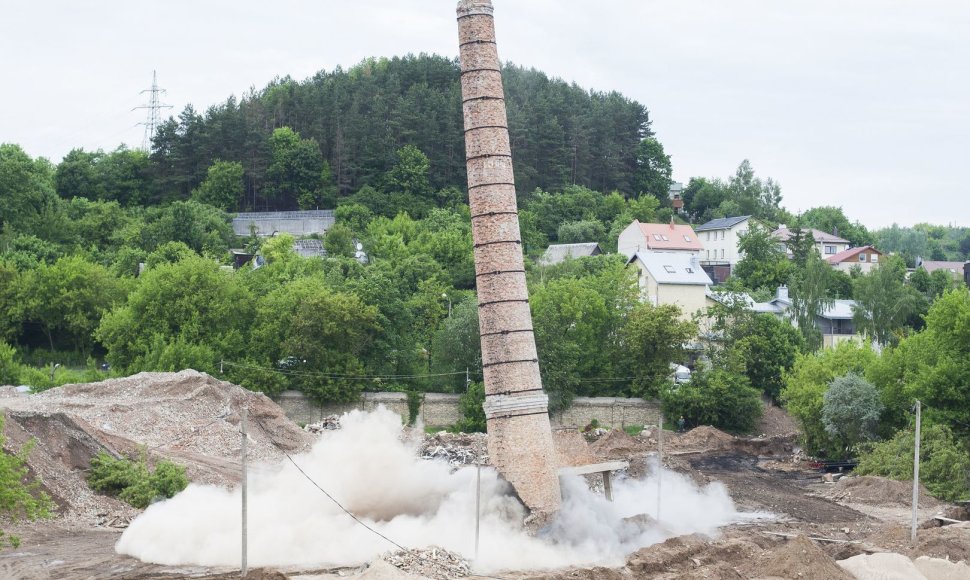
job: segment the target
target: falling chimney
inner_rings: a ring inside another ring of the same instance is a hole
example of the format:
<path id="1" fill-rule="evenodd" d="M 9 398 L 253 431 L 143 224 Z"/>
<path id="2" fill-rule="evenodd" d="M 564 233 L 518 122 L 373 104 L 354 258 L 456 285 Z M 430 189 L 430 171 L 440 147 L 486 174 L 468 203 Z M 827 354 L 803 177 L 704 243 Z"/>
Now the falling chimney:
<path id="1" fill-rule="evenodd" d="M 511 484 L 522 501 L 532 512 L 532 521 L 541 523 L 560 507 L 561 495 L 548 411 L 548 399 L 542 387 L 527 290 L 503 87 L 494 33 L 493 7 L 490 0 L 461 0 L 457 7 L 467 171 L 480 321 L 489 457 L 502 476 Z"/>

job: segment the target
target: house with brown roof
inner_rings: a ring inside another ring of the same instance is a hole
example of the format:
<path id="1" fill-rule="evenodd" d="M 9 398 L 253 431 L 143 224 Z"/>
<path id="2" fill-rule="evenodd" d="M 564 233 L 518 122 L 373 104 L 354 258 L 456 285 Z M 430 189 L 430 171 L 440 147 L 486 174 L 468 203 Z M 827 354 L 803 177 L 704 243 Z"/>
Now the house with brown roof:
<path id="1" fill-rule="evenodd" d="M 628 259 L 633 257 L 636 253 L 665 252 L 683 253 L 688 255 L 695 256 L 699 259 L 704 248 L 691 226 L 672 223 L 665 224 L 651 223 L 643 223 L 635 220 L 621 232 L 618 238 L 618 253 L 625 255 Z"/>
<path id="2" fill-rule="evenodd" d="M 952 276 L 954 280 L 959 280 L 964 277 L 964 271 L 965 265 L 969 262 L 961 262 L 943 261 L 925 260 L 920 257 L 916 257 L 916 267 L 925 269 L 927 273 L 931 274 L 935 271 L 939 270 L 943 270 L 947 272 Z"/>
<path id="3" fill-rule="evenodd" d="M 802 231 L 811 233 L 815 242 L 816 247 L 823 258 L 835 255 L 849 248 L 850 242 L 833 234 L 810 228 L 803 228 Z M 782 225 L 771 234 L 785 247 L 790 258 L 792 254 L 787 245 L 793 234 L 785 225 Z"/>
<path id="4" fill-rule="evenodd" d="M 863 273 L 868 273 L 878 265 L 883 253 L 876 249 L 870 245 L 855 248 L 851 248 L 825 258 L 828 263 L 837 269 L 848 273 L 852 268 L 859 267 Z"/>

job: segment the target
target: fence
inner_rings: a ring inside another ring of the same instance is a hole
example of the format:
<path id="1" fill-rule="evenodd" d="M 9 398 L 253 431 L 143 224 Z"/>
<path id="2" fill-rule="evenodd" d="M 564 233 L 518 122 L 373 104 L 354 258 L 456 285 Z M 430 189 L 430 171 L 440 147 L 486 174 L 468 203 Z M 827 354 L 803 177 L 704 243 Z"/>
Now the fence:
<path id="1" fill-rule="evenodd" d="M 656 425 L 660 415 L 659 402 L 633 398 L 595 397 L 577 397 L 570 408 L 549 415 L 554 427 L 582 427 L 595 419 L 602 425 L 621 427 L 628 425 Z M 406 419 L 408 415 L 408 408 L 405 394 L 393 392 L 364 393 L 357 402 L 340 404 L 317 404 L 298 391 L 285 391 L 276 398 L 277 402 L 291 420 L 303 424 L 315 422 L 328 415 L 341 414 L 355 409 L 372 410 L 382 405 Z M 457 394 L 426 393 L 418 416 L 425 425 L 433 427 L 445 427 L 453 424 L 461 418 Z"/>

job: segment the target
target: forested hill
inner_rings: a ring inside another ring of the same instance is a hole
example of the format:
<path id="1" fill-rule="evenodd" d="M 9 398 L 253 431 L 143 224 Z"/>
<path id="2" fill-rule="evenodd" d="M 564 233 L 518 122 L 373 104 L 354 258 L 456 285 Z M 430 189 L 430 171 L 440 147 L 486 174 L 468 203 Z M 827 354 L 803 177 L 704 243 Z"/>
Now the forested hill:
<path id="1" fill-rule="evenodd" d="M 156 136 L 151 159 L 155 203 L 190 196 L 215 160 L 240 162 L 245 170 L 246 196 L 241 209 L 251 208 L 255 190 L 259 209 L 292 206 L 297 199 L 271 195 L 262 188 L 274 154 L 269 138 L 274 129 L 289 126 L 302 138 L 315 140 L 329 167 L 337 196 L 348 196 L 367 184 L 379 189 L 381 179 L 396 161 L 395 151 L 406 145 L 414 145 L 429 158 L 431 186 L 435 189 L 465 186 L 464 143 L 458 61 L 438 56 L 421 55 L 367 60 L 351 68 L 320 72 L 306 81 L 277 80 L 239 100 L 232 97 L 200 114 L 190 107 L 161 126 Z M 507 64 L 503 72 L 518 192 L 526 193 L 537 187 L 555 191 L 572 182 L 599 191 L 618 190 L 633 194 L 638 144 L 651 133 L 647 108 L 615 92 L 592 92 L 537 71 Z"/>

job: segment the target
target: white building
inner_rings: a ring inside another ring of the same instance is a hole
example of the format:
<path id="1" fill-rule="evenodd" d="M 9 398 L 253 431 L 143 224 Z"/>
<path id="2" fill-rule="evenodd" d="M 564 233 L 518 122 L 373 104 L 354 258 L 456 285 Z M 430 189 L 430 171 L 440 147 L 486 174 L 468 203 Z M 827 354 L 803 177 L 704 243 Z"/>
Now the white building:
<path id="1" fill-rule="evenodd" d="M 618 253 L 625 255 L 628 259 L 633 257 L 637 252 L 648 252 L 681 253 L 694 256 L 699 259 L 704 248 L 693 229 L 688 225 L 674 224 L 643 223 L 635 220 L 621 232 L 618 238 Z"/>
<path id="2" fill-rule="evenodd" d="M 712 281 L 700 266 L 698 258 L 688 253 L 666 252 L 651 252 L 637 252 L 628 260 L 627 265 L 634 264 L 637 269 L 638 285 L 642 300 L 649 301 L 654 305 L 669 304 L 677 305 L 682 311 L 682 316 L 687 320 L 697 311 L 706 308 L 706 295 Z"/>
<path id="3" fill-rule="evenodd" d="M 850 242 L 833 234 L 810 228 L 802 228 L 804 233 L 810 232 L 814 239 L 815 245 L 822 257 L 827 257 L 835 255 L 848 249 Z M 793 254 L 787 244 L 793 234 L 786 226 L 782 225 L 771 234 L 785 246 L 786 251 L 790 257 Z"/>

